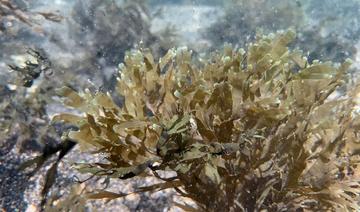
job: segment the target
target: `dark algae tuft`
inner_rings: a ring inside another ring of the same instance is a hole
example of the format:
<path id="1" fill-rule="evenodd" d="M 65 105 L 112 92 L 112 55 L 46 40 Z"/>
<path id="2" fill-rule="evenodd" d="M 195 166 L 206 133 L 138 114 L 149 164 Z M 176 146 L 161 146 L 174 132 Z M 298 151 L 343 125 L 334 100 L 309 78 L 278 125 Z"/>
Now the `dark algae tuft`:
<path id="1" fill-rule="evenodd" d="M 39 78 L 42 72 L 51 72 L 51 63 L 49 59 L 42 53 L 41 53 L 37 50 L 30 49 L 26 52 L 30 55 L 33 56 L 36 61 L 37 62 L 33 62 L 29 60 L 26 61 L 24 67 L 21 67 L 12 65 L 8 65 L 9 68 L 14 71 L 18 72 L 18 76 L 19 74 L 21 79 L 21 84 L 25 87 L 31 87 L 35 79 Z"/>

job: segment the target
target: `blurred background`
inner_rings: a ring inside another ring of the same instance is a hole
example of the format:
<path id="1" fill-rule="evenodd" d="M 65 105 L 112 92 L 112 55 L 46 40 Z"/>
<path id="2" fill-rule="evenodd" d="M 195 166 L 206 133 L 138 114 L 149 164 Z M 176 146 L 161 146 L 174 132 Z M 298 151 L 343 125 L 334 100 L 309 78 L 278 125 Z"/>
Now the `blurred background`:
<path id="1" fill-rule="evenodd" d="M 224 1 L 216 0 L 86 0 L 0 0 L 0 209 L 7 211 L 39 211 L 44 190 L 45 178 L 47 172 L 56 159 L 56 155 L 64 147 L 60 145 L 62 133 L 72 127 L 51 123 L 51 116 L 65 110 L 56 98 L 55 89 L 67 85 L 79 91 L 86 89 L 109 92 L 120 106 L 122 99 L 113 92 L 119 67 L 127 50 L 149 48 L 157 58 L 163 56 L 169 48 L 186 46 L 193 51 L 195 56 L 206 58 L 214 51 L 220 51 L 226 45 L 231 45 L 235 48 L 246 48 L 248 44 L 255 40 L 257 35 L 274 33 L 278 31 L 291 29 L 296 31 L 297 36 L 290 48 L 301 49 L 310 62 L 316 60 L 340 63 L 349 58 L 353 60 L 349 81 L 355 81 L 360 62 L 359 50 L 360 26 L 360 0 L 340 0 L 232 0 Z M 102 202 L 87 203 L 85 208 L 102 210 L 105 206 L 108 211 L 169 211 L 169 201 L 178 197 L 170 191 L 163 191 L 150 196 L 134 196 L 110 202 L 106 207 Z M 74 184 L 75 173 L 70 167 L 72 162 L 92 159 L 79 153 L 76 146 L 59 162 L 55 182 L 46 190 L 59 196 L 70 192 L 68 186 Z M 29 173 L 19 171 L 18 166 L 28 160 L 49 151 L 41 167 Z M 150 183 L 135 179 L 129 181 L 112 183 L 114 188 L 130 191 L 135 186 Z M 102 184 L 94 180 L 93 184 Z"/>

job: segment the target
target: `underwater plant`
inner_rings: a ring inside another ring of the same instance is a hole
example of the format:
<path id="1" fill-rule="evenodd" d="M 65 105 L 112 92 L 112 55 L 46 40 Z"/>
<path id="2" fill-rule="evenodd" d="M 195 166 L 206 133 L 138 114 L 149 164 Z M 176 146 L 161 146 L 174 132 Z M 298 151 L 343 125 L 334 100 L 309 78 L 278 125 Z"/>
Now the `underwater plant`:
<path id="1" fill-rule="evenodd" d="M 124 100 L 121 106 L 115 104 L 109 93 L 85 91 L 79 93 L 67 86 L 56 91 L 67 107 L 78 110 L 82 114 L 64 113 L 55 116 L 52 121 L 64 121 L 80 128 L 64 134 L 64 137 L 78 142 L 83 150 L 98 157 L 99 161 L 74 164 L 80 173 L 86 173 L 106 179 L 128 179 L 134 177 L 146 178 L 153 175 L 163 182 L 138 188 L 133 193 L 154 192 L 166 189 L 174 189 L 182 196 L 193 200 L 197 206 L 177 202 L 173 204 L 185 210 L 218 211 L 258 211 L 262 210 L 277 211 L 314 210 L 360 210 L 359 201 L 360 186 L 358 168 L 360 148 L 358 134 L 360 119 L 355 107 L 359 90 L 358 85 L 341 98 L 334 98 L 337 88 L 343 84 L 350 61 L 337 66 L 330 62 L 308 61 L 299 50 L 289 50 L 288 46 L 295 36 L 293 31 L 257 37 L 256 42 L 249 45 L 247 51 L 226 46 L 222 53 L 217 53 L 201 66 L 193 65 L 193 57 L 187 48 L 170 49 L 161 59 L 156 61 L 148 49 L 129 51 L 120 67 L 116 91 Z M 126 196 L 119 187 L 117 193 L 105 190 L 81 191 L 85 198 L 110 200 Z M 177 174 L 172 177 L 162 177 L 160 171 L 171 171 Z"/>
<path id="2" fill-rule="evenodd" d="M 169 31 L 157 36 L 150 32 L 150 22 L 151 18 L 146 5 L 143 1 L 130 1 L 126 3 L 94 0 L 86 2 L 77 1 L 70 9 L 72 13 L 68 16 L 64 8 L 57 12 L 67 17 L 59 23 L 61 17 L 44 9 L 36 3 L 21 0 L 13 1 L 2 0 L 0 4 L 0 141 L 0 207 L 10 211 L 12 206 L 18 206 L 21 211 L 27 206 L 25 202 L 20 206 L 19 201 L 28 197 L 24 193 L 25 189 L 33 190 L 30 186 L 39 184 L 33 181 L 34 175 L 43 180 L 45 186 L 41 188 L 35 201 L 28 204 L 43 205 L 46 201 L 45 195 L 50 189 L 57 190 L 57 183 L 67 181 L 61 178 L 63 169 L 57 170 L 59 162 L 74 146 L 71 140 L 61 142 L 60 135 L 63 130 L 72 126 L 50 122 L 50 118 L 54 111 L 58 112 L 62 106 L 53 101 L 54 88 L 66 85 L 82 90 L 88 84 L 88 80 L 98 85 L 104 85 L 103 90 L 111 90 L 116 79 L 112 74 L 117 69 L 113 67 L 122 61 L 125 50 L 133 48 L 135 44 L 140 42 L 153 50 L 160 53 L 169 45 L 175 45 L 169 38 L 174 36 Z M 12 184 L 22 182 L 21 188 L 14 190 Z M 14 172 L 24 176 L 25 180 L 13 177 Z M 19 194 L 18 199 L 13 197 Z"/>

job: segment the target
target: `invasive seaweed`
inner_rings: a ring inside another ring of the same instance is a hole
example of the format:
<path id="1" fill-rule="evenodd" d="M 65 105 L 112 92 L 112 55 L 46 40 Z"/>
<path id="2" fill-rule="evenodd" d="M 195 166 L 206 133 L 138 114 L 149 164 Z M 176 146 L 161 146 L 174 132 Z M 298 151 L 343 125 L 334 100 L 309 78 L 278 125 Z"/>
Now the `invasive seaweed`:
<path id="1" fill-rule="evenodd" d="M 360 119 L 355 109 L 358 86 L 342 98 L 332 98 L 337 88 L 343 84 L 350 61 L 337 66 L 329 62 L 309 62 L 300 51 L 290 51 L 287 47 L 296 35 L 292 31 L 260 37 L 245 50 L 228 47 L 200 67 L 193 65 L 191 52 L 185 48 L 170 49 L 166 55 L 157 61 L 147 49 L 128 52 L 120 68 L 117 91 L 125 100 L 120 108 L 107 93 L 88 91 L 79 93 L 68 87 L 63 87 L 57 91 L 66 106 L 79 110 L 83 115 L 67 114 L 63 113 L 54 117 L 53 121 L 63 121 L 78 126 L 79 130 L 70 132 L 66 135 L 79 143 L 84 151 L 105 155 L 105 160 L 94 163 L 78 163 L 75 167 L 82 173 L 87 173 L 105 178 L 125 179 L 135 177 L 155 176 L 164 182 L 139 188 L 134 193 L 158 191 L 173 188 L 182 196 L 191 198 L 197 204 L 196 208 L 185 204 L 175 203 L 177 207 L 187 210 L 220 211 L 294 211 L 298 209 L 313 210 L 360 210 L 358 203 L 360 188 L 357 168 L 359 147 L 358 134 Z M 98 190 L 85 194 L 87 199 L 116 199 L 127 194 Z M 164 178 L 159 175 L 158 170 L 175 171 L 176 177 Z"/>

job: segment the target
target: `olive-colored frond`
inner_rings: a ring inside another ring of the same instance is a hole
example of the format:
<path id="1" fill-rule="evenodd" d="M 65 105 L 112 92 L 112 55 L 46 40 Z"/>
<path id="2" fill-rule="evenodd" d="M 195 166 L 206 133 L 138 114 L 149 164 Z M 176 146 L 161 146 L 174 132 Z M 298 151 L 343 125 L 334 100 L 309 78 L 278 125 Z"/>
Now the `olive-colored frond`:
<path id="1" fill-rule="evenodd" d="M 175 188 L 181 195 L 192 198 L 200 208 L 209 211 L 252 211 L 266 209 L 273 211 L 302 209 L 317 210 L 359 210 L 359 183 L 356 168 L 358 161 L 359 146 L 357 134 L 359 119 L 354 108 L 358 88 L 341 99 L 330 98 L 344 82 L 349 61 L 339 66 L 326 62 L 309 64 L 299 51 L 289 51 L 287 46 L 295 36 L 293 31 L 273 35 L 261 37 L 245 51 L 226 47 L 223 53 L 215 56 L 201 67 L 193 65 L 191 51 L 185 48 L 170 49 L 166 55 L 157 62 L 148 50 L 129 52 L 120 68 L 117 90 L 124 99 L 123 107 L 116 106 L 108 94 L 85 92 L 79 94 L 69 88 L 61 89 L 65 104 L 82 112 L 83 116 L 64 114 L 56 116 L 56 120 L 62 120 L 77 125 L 80 130 L 70 132 L 69 137 L 87 148 L 96 149 L 105 154 L 108 164 L 81 164 L 80 171 L 123 179 L 151 172 L 158 177 L 157 170 L 174 170 L 177 174 L 165 188 Z M 124 196 L 104 192 L 95 197 L 119 197 Z"/>

